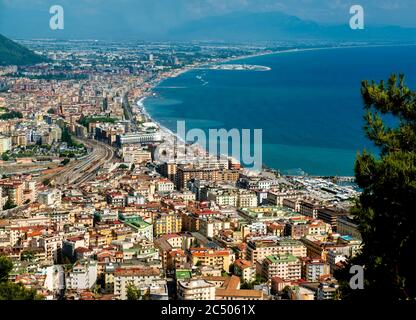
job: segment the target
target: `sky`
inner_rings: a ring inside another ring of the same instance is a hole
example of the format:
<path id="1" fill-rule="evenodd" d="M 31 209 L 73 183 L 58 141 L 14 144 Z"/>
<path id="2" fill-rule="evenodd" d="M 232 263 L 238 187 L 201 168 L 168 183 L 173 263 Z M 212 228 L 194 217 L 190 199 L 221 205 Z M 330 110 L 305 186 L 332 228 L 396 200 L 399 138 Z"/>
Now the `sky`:
<path id="1" fill-rule="evenodd" d="M 396 25 L 404 27 L 416 27 L 416 0 L 262 0 L 0 0 L 0 33 L 13 38 L 72 37 L 92 38 L 133 36 L 142 40 L 156 39 L 173 28 L 191 20 L 195 20 L 210 16 L 221 15 L 239 11 L 252 12 L 259 12 L 278 11 L 323 24 L 347 24 L 350 18 L 349 9 L 352 5 L 358 4 L 364 7 L 366 24 L 381 25 Z M 49 27 L 50 14 L 48 9 L 53 5 L 60 5 L 64 8 L 65 30 L 51 31 Z"/>

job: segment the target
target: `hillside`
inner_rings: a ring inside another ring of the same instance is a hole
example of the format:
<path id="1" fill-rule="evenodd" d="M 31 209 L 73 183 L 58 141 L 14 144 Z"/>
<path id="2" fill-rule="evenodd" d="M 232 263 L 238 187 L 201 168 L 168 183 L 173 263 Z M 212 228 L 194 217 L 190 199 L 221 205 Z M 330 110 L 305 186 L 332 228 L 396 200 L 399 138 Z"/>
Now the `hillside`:
<path id="1" fill-rule="evenodd" d="M 39 63 L 45 61 L 44 58 L 36 54 L 30 50 L 11 40 L 5 37 L 0 34 L 0 66 L 9 65 L 29 65 Z"/>

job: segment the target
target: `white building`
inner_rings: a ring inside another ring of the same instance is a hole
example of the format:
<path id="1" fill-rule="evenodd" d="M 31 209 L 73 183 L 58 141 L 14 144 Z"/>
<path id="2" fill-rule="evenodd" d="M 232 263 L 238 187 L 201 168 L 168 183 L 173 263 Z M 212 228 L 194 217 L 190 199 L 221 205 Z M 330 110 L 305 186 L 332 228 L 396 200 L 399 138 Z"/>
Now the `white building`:
<path id="1" fill-rule="evenodd" d="M 346 252 L 344 248 L 344 250 L 340 249 L 341 250 L 329 250 L 327 256 L 327 260 L 330 266 L 330 270 L 332 274 L 335 269 L 336 269 L 336 265 L 347 260 Z"/>
<path id="2" fill-rule="evenodd" d="M 151 153 L 148 151 L 144 150 L 140 147 L 134 146 L 126 146 L 122 148 L 123 160 L 124 162 L 137 164 L 144 163 L 148 161 L 151 161 Z"/>
<path id="3" fill-rule="evenodd" d="M 53 236 L 49 236 L 40 238 L 39 241 L 39 247 L 44 248 L 46 255 L 47 261 L 55 263 L 57 262 L 60 255 L 61 254 L 62 244 L 63 237 L 59 235 L 55 235 Z"/>
<path id="4" fill-rule="evenodd" d="M 60 190 L 58 189 L 50 189 L 52 190 L 48 190 L 38 193 L 37 198 L 38 202 L 47 206 L 53 206 L 57 207 L 61 205 L 62 194 Z"/>
<path id="5" fill-rule="evenodd" d="M 174 183 L 167 179 L 161 179 L 156 182 L 156 191 L 161 192 L 170 192 L 174 191 Z"/>
<path id="6" fill-rule="evenodd" d="M 185 281 L 178 281 L 177 288 L 177 295 L 179 300 L 215 300 L 215 284 L 207 282 L 207 281 L 199 279 L 192 279 Z"/>
<path id="7" fill-rule="evenodd" d="M 226 190 L 210 190 L 208 193 L 208 197 L 207 197 L 209 201 L 214 201 L 217 205 L 222 206 L 232 206 L 236 207 L 238 202 L 238 197 L 237 193 L 232 191 Z"/>
<path id="8" fill-rule="evenodd" d="M 77 262 L 74 266 L 71 272 L 69 272 L 66 278 L 66 289 L 71 290 L 85 290 L 90 289 L 96 284 L 97 278 L 97 263 L 93 261 L 89 261 L 91 262 L 85 263 Z"/>
<path id="9" fill-rule="evenodd" d="M 201 219 L 200 222 L 200 228 L 199 232 L 203 235 L 208 238 L 212 238 L 216 235 L 218 235 L 219 231 L 222 230 L 230 229 L 230 222 L 228 221 L 214 220 L 209 220 Z"/>
<path id="10" fill-rule="evenodd" d="M 267 233 L 267 227 L 265 223 L 261 222 L 255 222 L 245 226 L 248 230 L 248 234 L 249 233 L 257 235 L 266 235 Z"/>
<path id="11" fill-rule="evenodd" d="M 49 291 L 53 292 L 57 292 L 64 289 L 65 287 L 65 280 L 63 267 L 59 265 L 52 265 L 54 266 L 49 266 L 45 268 L 46 278 L 45 277 L 44 287 Z"/>
<path id="12" fill-rule="evenodd" d="M 146 143 L 155 142 L 159 142 L 163 139 L 160 132 L 153 132 L 151 133 L 129 133 L 121 135 L 117 135 L 117 142 L 119 145 L 130 144 Z"/>
<path id="13" fill-rule="evenodd" d="M 12 142 L 11 137 L 7 137 L 2 135 L 0 135 L 0 156 L 3 153 L 8 151 L 11 150 L 12 146 Z"/>
<path id="14" fill-rule="evenodd" d="M 117 268 L 114 273 L 114 295 L 122 300 L 126 300 L 129 286 L 131 285 L 142 290 L 151 286 L 159 283 L 161 279 L 160 276 L 160 272 L 157 268 L 147 267 L 126 267 L 122 268 Z"/>
<path id="15" fill-rule="evenodd" d="M 258 203 L 258 199 L 256 193 L 248 191 L 243 190 L 239 190 L 238 198 L 237 202 L 237 206 L 241 208 L 242 207 L 257 207 Z"/>

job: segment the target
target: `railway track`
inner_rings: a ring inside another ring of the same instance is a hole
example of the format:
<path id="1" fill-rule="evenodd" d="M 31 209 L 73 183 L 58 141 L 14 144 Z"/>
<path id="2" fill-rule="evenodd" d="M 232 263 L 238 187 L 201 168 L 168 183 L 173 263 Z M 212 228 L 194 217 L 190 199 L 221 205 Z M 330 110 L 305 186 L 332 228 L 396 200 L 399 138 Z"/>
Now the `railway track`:
<path id="1" fill-rule="evenodd" d="M 55 177 L 55 184 L 58 186 L 65 186 L 65 185 L 77 187 L 81 184 L 92 179 L 100 167 L 106 163 L 112 160 L 114 156 L 114 152 L 113 148 L 106 144 L 98 141 L 92 140 L 80 139 L 84 144 L 93 149 L 93 152 L 83 159 L 67 165 L 68 166 Z"/>

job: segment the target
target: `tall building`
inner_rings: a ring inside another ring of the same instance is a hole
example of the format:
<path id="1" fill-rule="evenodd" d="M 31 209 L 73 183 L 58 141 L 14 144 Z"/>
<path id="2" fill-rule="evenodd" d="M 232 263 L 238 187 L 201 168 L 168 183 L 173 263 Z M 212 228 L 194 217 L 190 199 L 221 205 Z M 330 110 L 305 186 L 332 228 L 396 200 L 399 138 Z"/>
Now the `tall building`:
<path id="1" fill-rule="evenodd" d="M 176 233 L 181 231 L 182 229 L 182 219 L 180 215 L 173 212 L 167 213 L 162 213 L 156 213 L 153 217 L 154 236 L 157 237 L 164 234 Z"/>
<path id="2" fill-rule="evenodd" d="M 296 280 L 301 279 L 301 264 L 300 260 L 296 257 L 287 253 L 282 255 L 272 255 L 268 256 L 263 260 L 262 267 L 262 274 L 267 280 L 269 285 L 271 286 L 272 278 L 277 277 L 287 280 Z"/>
<path id="3" fill-rule="evenodd" d="M 3 152 L 4 153 L 10 150 L 11 150 L 12 146 L 12 140 L 11 138 L 6 136 L 0 135 L 0 156 Z"/>
<path id="4" fill-rule="evenodd" d="M 180 190 L 184 189 L 187 185 L 187 181 L 194 179 L 212 181 L 220 181 L 219 172 L 220 170 L 216 168 L 195 168 L 192 166 L 181 166 L 183 165 L 177 167 L 177 170 L 175 178 L 176 186 L 177 189 Z"/>
<path id="5" fill-rule="evenodd" d="M 66 278 L 66 288 L 70 290 L 82 290 L 91 289 L 95 284 L 97 280 L 97 263 L 92 261 L 91 262 L 85 263 L 77 262 L 74 266 L 71 272 L 69 272 Z"/>
<path id="6" fill-rule="evenodd" d="M 23 205 L 24 201 L 24 183 L 21 181 L 16 181 L 2 180 L 4 181 L 0 181 L 0 185 L 2 188 L 3 196 L 5 196 L 14 204 L 18 206 L 19 206 Z"/>
<path id="7" fill-rule="evenodd" d="M 328 276 L 330 273 L 330 268 L 329 264 L 320 259 L 307 259 L 307 260 L 303 262 L 302 269 L 302 278 L 309 282 L 319 282 L 321 277 L 324 276 Z"/>

